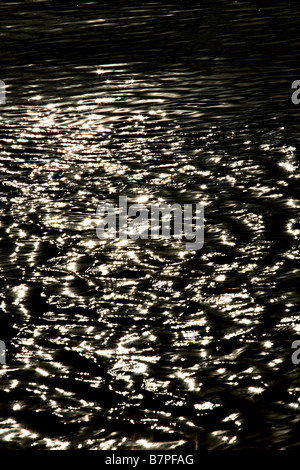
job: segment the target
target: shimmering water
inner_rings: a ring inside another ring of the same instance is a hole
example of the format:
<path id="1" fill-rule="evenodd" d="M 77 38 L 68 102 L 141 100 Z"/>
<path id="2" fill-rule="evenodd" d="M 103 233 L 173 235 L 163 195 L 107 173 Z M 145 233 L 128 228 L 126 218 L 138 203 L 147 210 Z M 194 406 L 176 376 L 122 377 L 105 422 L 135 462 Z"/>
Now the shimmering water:
<path id="1" fill-rule="evenodd" d="M 300 78 L 299 59 L 300 8 L 293 2 L 246 1 L 160 2 L 124 1 L 27 1 L 3 1 L 0 7 L 1 39 L 1 78 L 7 84 L 7 104 L 0 108 L 1 293 L 0 338 L 7 343 L 7 366 L 1 365 L 1 448 L 138 449 L 212 449 L 291 448 L 299 446 L 299 368 L 291 362 L 291 343 L 299 337 L 299 205 L 299 124 L 300 108 L 291 104 L 291 82 Z M 181 240 L 101 241 L 96 237 L 96 207 L 104 201 L 116 204 L 121 193 L 132 201 L 205 204 L 205 246 L 198 252 L 186 251 Z"/>

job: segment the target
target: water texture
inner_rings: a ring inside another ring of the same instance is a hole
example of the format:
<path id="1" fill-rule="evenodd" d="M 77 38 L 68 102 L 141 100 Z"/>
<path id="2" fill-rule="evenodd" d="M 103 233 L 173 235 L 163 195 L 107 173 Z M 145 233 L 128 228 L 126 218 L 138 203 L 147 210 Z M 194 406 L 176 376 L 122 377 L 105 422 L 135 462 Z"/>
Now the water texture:
<path id="1" fill-rule="evenodd" d="M 0 105 L 0 209 L 1 213 L 0 274 L 0 339 L 7 345 L 7 365 L 0 365 L 0 448 L 5 449 L 290 449 L 300 447 L 299 407 L 300 403 L 299 367 L 291 362 L 291 343 L 300 337 L 299 296 L 300 173 L 299 136 L 300 108 L 291 103 L 291 82 L 300 78 L 299 55 L 300 7 L 296 2 L 246 1 L 67 1 L 27 0 L 22 2 L 2 1 L 0 8 L 1 79 L 6 83 L 6 104 Z M 205 204 L 205 244 L 200 251 L 187 251 L 182 240 L 98 240 L 96 209 L 103 202 L 117 204 L 119 195 L 127 195 L 129 202 Z"/>

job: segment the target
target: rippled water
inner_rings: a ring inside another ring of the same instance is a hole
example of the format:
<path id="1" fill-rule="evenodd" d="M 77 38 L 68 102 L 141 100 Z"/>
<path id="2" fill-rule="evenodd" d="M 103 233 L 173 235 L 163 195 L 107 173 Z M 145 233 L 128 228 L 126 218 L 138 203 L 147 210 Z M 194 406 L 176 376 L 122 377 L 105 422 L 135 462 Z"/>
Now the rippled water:
<path id="1" fill-rule="evenodd" d="M 292 80 L 299 79 L 299 7 L 295 2 L 243 1 L 201 2 L 83 1 L 31 1 L 3 1 L 0 6 L 1 40 L 1 78 L 7 84 L 7 104 L 0 107 L 1 292 L 0 339 L 7 343 L 7 366 L 1 366 L 1 448 L 140 449 L 197 449 L 290 448 L 299 446 L 299 368 L 291 362 L 291 343 L 300 336 L 299 301 L 299 111 L 290 101 Z M 117 203 L 119 195 L 127 195 L 131 203 L 142 197 L 149 202 L 205 203 L 205 245 L 201 251 L 186 251 L 181 240 L 100 241 L 96 236 L 96 208 L 102 201 Z"/>

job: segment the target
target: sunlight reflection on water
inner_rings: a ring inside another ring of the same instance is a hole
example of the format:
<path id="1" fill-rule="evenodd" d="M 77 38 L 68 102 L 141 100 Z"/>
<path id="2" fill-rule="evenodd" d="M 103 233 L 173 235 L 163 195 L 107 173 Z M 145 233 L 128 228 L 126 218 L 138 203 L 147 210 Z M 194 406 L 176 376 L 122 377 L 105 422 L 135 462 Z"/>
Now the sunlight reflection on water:
<path id="1" fill-rule="evenodd" d="M 67 9 L 58 23 L 54 9 L 45 1 L 36 24 L 40 26 L 51 9 L 44 40 L 33 32 L 32 53 L 39 43 L 39 52 L 31 62 L 24 51 L 18 77 L 11 78 L 20 102 L 8 86 L 8 102 L 0 117 L 1 147 L 1 316 L 4 339 L 10 342 L 8 365 L 0 367 L 4 416 L 0 430 L 1 438 L 9 447 L 110 449 L 235 448 L 296 446 L 297 414 L 300 400 L 297 372 L 290 362 L 290 343 L 300 330 L 298 310 L 299 210 L 297 134 L 287 130 L 285 117 L 274 104 L 261 111 L 261 87 L 269 66 L 255 49 L 238 68 L 239 49 L 229 52 L 245 34 L 254 40 L 246 18 L 254 21 L 256 9 L 236 5 L 236 24 L 230 32 L 226 25 L 230 9 L 218 10 L 219 6 L 191 7 L 181 12 L 174 5 L 133 7 L 122 16 L 113 9 L 101 10 L 95 18 L 92 1 L 81 19 L 81 7 L 71 23 Z M 99 240 L 96 236 L 96 208 L 103 200 L 114 204 L 123 193 L 134 203 L 203 203 L 206 208 L 206 243 L 200 252 L 187 252 L 179 240 Z M 11 23 L 4 33 L 8 46 L 16 50 L 17 26 L 25 33 L 32 18 L 29 2 L 25 2 L 22 26 L 18 12 L 6 11 Z M 265 48 L 269 48 L 264 24 L 269 18 L 261 13 L 256 32 Z M 14 60 L 2 54 L 9 74 L 13 74 Z M 77 29 L 87 34 L 85 55 Z M 278 74 L 286 67 L 283 58 L 278 51 Z M 264 63 L 261 82 L 254 66 Z M 99 33 L 105 46 L 99 53 L 97 38 Z M 60 52 L 60 62 L 55 66 L 56 53 Z M 110 32 L 110 26 L 118 34 L 117 39 Z M 274 7 L 275 20 L 281 9 Z M 127 28 L 130 23 L 138 38 Z M 145 32 L 137 18 L 145 22 Z"/>

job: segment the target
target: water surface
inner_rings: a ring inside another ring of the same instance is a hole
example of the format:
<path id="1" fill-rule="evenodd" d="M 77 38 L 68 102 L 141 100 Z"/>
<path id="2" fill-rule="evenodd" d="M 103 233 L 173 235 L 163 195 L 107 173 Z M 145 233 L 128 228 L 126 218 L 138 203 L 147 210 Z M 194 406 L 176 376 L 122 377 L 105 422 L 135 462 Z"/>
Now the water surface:
<path id="1" fill-rule="evenodd" d="M 7 366 L 1 366 L 1 449 L 215 449 L 294 448 L 299 446 L 299 368 L 291 363 L 291 344 L 300 334 L 299 305 L 299 109 L 291 103 L 291 82 L 299 78 L 299 7 L 295 2 L 241 1 L 204 2 L 80 1 L 49 1 L 2 2 L 0 7 L 1 39 L 1 78 L 7 84 L 7 104 L 0 109 L 1 292 L 0 337 L 8 346 Z M 205 246 L 198 252 L 187 251 L 181 240 L 100 241 L 96 236 L 96 207 L 104 201 L 117 204 L 119 195 L 127 195 L 130 201 L 205 204 Z"/>

